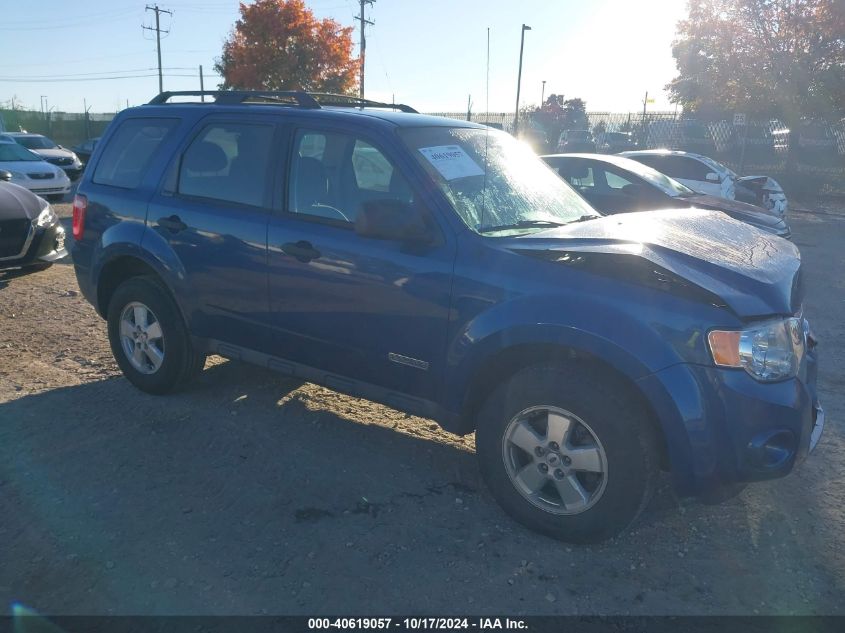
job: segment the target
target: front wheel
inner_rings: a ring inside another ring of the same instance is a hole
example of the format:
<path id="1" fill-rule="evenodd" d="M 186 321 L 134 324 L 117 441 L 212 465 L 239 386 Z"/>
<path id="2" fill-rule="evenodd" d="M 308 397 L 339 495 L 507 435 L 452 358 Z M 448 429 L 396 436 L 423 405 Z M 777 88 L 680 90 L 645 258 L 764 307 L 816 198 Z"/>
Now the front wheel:
<path id="1" fill-rule="evenodd" d="M 110 300 L 107 315 L 109 339 L 113 354 L 125 377 L 138 388 L 148 393 L 163 394 L 176 390 L 202 369 L 205 361 L 205 355 L 194 350 L 187 330 L 175 303 L 165 288 L 151 278 L 138 277 L 127 280 L 117 288 Z"/>
<path id="2" fill-rule="evenodd" d="M 640 403 L 615 381 L 610 383 L 600 373 L 554 366 L 523 369 L 500 386 L 490 395 L 479 414 L 476 436 L 476 448 L 482 474 L 493 495 L 507 513 L 530 528 L 558 539 L 576 543 L 599 542 L 618 534 L 634 521 L 650 499 L 658 473 L 657 444 L 653 429 Z"/>

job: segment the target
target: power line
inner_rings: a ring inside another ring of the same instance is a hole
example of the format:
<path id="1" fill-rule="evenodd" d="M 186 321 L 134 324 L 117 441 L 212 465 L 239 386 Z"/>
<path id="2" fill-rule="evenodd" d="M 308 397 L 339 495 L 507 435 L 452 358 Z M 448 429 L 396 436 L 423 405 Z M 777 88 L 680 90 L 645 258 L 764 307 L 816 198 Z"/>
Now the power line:
<path id="1" fill-rule="evenodd" d="M 45 24 L 38 22 L 32 22 L 38 26 L 27 26 L 28 23 L 24 22 L 16 24 L 4 21 L 0 30 L 5 31 L 30 31 L 53 30 L 64 29 L 83 26 L 101 26 L 105 24 L 116 22 L 129 17 L 135 10 L 131 9 L 124 12 L 97 14 L 85 19 L 78 18 L 74 20 L 55 24 Z"/>
<path id="2" fill-rule="evenodd" d="M 161 59 L 161 38 L 160 17 L 160 13 L 165 13 L 172 16 L 172 12 L 167 10 L 160 9 L 157 4 L 152 6 L 148 5 L 146 6 L 145 11 L 153 10 L 155 14 L 155 28 L 142 26 L 143 29 L 148 30 L 155 30 L 156 34 L 159 82 L 159 93 L 163 92 L 162 64 Z M 169 31 L 165 31 L 165 33 L 169 33 Z"/>
<path id="3" fill-rule="evenodd" d="M 99 75 L 110 75 L 151 71 L 158 70 L 154 67 L 149 68 L 123 69 L 117 70 L 86 73 L 67 73 L 43 75 L 32 75 L 16 76 L 22 80 L 28 79 L 49 80 L 55 80 L 67 78 L 82 77 L 90 77 L 94 78 Z M 163 67 L 163 70 L 193 70 L 193 67 Z M 10 78 L 14 78 L 14 76 L 6 76 Z"/>

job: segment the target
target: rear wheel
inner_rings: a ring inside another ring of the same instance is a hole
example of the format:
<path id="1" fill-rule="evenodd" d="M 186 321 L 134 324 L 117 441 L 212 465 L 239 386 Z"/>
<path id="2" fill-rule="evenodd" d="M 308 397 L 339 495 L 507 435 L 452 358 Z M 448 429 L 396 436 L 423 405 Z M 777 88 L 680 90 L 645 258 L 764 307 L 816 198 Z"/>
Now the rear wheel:
<path id="1" fill-rule="evenodd" d="M 511 516 L 532 529 L 565 541 L 580 543 L 598 542 L 618 534 L 634 521 L 652 496 L 658 470 L 656 437 L 640 403 L 615 382 L 610 384 L 600 373 L 555 366 L 528 368 L 517 373 L 493 392 L 480 411 L 476 436 L 477 451 L 482 474 L 494 497 Z"/>
<path id="2" fill-rule="evenodd" d="M 107 316 L 109 338 L 114 357 L 127 379 L 143 391 L 154 394 L 163 394 L 176 390 L 202 370 L 205 360 L 205 355 L 193 349 L 189 334 L 176 305 L 166 289 L 150 277 L 136 277 L 123 282 L 116 290 L 110 299 Z"/>

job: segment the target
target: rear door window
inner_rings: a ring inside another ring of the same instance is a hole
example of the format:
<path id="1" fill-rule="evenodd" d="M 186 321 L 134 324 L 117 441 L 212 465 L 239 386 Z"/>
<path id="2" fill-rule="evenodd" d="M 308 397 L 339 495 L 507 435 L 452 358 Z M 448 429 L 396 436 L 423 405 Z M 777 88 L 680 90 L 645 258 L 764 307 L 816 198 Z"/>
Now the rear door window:
<path id="1" fill-rule="evenodd" d="M 101 156 L 92 179 L 95 183 L 130 189 L 135 188 L 139 185 L 151 162 L 156 151 L 177 125 L 180 119 L 148 118 L 134 118 L 123 121 L 110 139 Z"/>
<path id="2" fill-rule="evenodd" d="M 252 206 L 266 206 L 274 128 L 271 124 L 231 123 L 220 122 L 208 125 L 191 143 L 185 151 L 179 167 L 178 194 Z"/>

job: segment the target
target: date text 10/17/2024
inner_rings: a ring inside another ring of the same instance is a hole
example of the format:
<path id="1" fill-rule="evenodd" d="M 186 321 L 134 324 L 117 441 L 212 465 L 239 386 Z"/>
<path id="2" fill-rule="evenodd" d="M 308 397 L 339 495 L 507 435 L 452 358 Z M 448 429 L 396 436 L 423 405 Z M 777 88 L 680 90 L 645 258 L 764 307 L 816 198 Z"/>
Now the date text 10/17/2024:
<path id="1" fill-rule="evenodd" d="M 308 630 L 329 630 L 333 629 L 346 630 L 462 630 L 524 630 L 528 628 L 526 622 L 520 619 L 488 617 L 480 618 L 449 618 L 427 617 L 412 617 L 408 618 L 308 618 Z"/>

